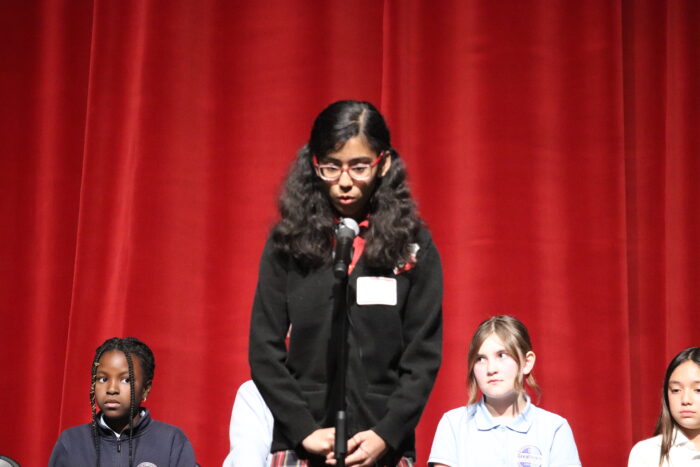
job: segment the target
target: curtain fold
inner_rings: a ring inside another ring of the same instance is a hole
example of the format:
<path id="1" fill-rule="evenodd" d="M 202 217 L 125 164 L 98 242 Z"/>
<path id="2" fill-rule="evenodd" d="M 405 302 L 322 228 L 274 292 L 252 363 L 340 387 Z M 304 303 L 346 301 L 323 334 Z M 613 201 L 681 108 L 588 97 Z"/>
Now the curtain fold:
<path id="1" fill-rule="evenodd" d="M 647 381 L 661 381 L 667 361 L 682 347 L 699 344 L 694 326 L 698 297 L 691 284 L 698 281 L 698 252 L 691 239 L 698 234 L 698 211 L 691 198 L 698 193 L 694 182 L 700 174 L 698 163 L 698 88 L 692 84 L 699 76 L 697 61 L 692 59 L 698 52 L 698 35 L 695 28 L 699 20 L 700 8 L 692 2 L 646 2 L 623 2 L 623 59 L 625 74 L 624 87 L 625 155 L 627 179 L 626 196 L 627 230 L 628 306 L 631 350 L 630 371 L 638 402 L 632 415 L 634 439 L 644 437 L 652 420 L 658 415 L 661 383 L 648 385 Z"/>
<path id="2" fill-rule="evenodd" d="M 0 303 L 2 312 L 0 370 L 5 382 L 0 393 L 0 452 L 28 465 L 44 465 L 60 431 L 87 421 L 90 365 L 94 349 L 108 337 L 135 335 L 154 349 L 157 365 L 149 406 L 155 418 L 182 427 L 193 443 L 199 464 L 219 465 L 228 451 L 228 418 L 237 386 L 249 377 L 247 350 L 249 317 L 261 248 L 276 217 L 275 206 L 281 183 L 317 112 L 334 100 L 348 98 L 373 101 L 387 117 L 396 147 L 407 163 L 412 190 L 443 257 L 445 278 L 443 366 L 417 431 L 419 466 L 425 463 L 441 413 L 466 402 L 466 349 L 477 323 L 496 313 L 515 314 L 529 327 L 538 359 L 534 373 L 544 393 L 540 405 L 569 419 L 584 465 L 623 465 L 634 441 L 650 436 L 658 413 L 663 374 L 668 361 L 682 348 L 700 344 L 697 311 L 700 307 L 700 219 L 698 215 L 700 155 L 700 4 L 690 0 L 500 1 L 215 1 L 9 0 L 0 5 L 0 187 Z"/>

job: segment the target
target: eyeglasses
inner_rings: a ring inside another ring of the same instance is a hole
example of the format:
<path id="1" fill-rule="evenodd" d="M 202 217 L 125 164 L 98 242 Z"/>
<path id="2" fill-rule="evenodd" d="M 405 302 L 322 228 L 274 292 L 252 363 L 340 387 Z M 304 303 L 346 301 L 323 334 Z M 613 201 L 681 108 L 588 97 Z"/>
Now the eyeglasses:
<path id="1" fill-rule="evenodd" d="M 319 164 L 316 155 L 313 156 L 313 163 L 317 173 L 320 178 L 326 181 L 335 181 L 339 180 L 343 172 L 347 172 L 350 177 L 356 181 L 365 181 L 372 177 L 372 168 L 378 165 L 386 152 L 381 152 L 377 158 L 371 163 L 359 163 L 353 164 L 345 168 L 343 168 L 335 164 Z"/>

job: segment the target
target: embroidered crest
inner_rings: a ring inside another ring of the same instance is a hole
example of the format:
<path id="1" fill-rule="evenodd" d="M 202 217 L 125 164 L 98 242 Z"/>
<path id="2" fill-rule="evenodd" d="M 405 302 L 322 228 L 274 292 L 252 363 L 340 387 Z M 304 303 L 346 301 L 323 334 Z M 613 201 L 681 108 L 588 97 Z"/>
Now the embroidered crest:
<path id="1" fill-rule="evenodd" d="M 540 467 L 542 464 L 542 456 L 541 452 L 538 447 L 531 445 L 526 445 L 518 450 L 518 467 Z"/>

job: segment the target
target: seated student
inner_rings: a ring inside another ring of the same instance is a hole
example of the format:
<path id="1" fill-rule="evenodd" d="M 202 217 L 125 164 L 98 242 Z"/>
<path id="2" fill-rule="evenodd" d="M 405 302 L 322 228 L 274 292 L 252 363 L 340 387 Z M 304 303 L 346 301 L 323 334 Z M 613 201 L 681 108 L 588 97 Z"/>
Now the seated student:
<path id="1" fill-rule="evenodd" d="M 700 347 L 691 347 L 682 351 L 670 362 L 665 375 L 662 399 L 662 407 L 654 433 L 654 437 L 643 440 L 637 443 L 630 452 L 628 467 L 700 466 Z"/>
<path id="2" fill-rule="evenodd" d="M 195 463 L 193 448 L 185 435 L 179 428 L 152 419 L 149 410 L 140 406 L 146 399 L 151 389 L 155 365 L 154 355 L 148 347 L 136 338 L 118 338 L 114 337 L 104 342 L 96 351 L 92 366 L 92 381 L 90 393 L 92 412 L 92 423 L 71 427 L 63 432 L 56 443 L 49 461 L 49 466 L 130 466 L 145 465 L 194 467 Z M 101 411 L 96 414 L 96 404 Z"/>
<path id="3" fill-rule="evenodd" d="M 539 393 L 539 389 L 531 372 L 535 363 L 535 356 L 526 327 L 516 318 L 501 315 L 493 317 L 481 323 L 472 339 L 468 353 L 469 405 L 456 408 L 444 414 L 437 428 L 429 459 L 431 466 L 465 467 L 498 465 L 511 466 L 581 466 L 571 428 L 564 418 L 539 408 L 532 404 L 524 389 L 524 380 Z M 477 387 L 484 397 L 477 401 Z"/>
<path id="4" fill-rule="evenodd" d="M 270 451 L 272 440 L 274 419 L 253 381 L 249 380 L 241 385 L 237 392 L 233 406 L 229 430 L 230 444 L 230 451 L 223 463 L 223 467 L 263 467 L 269 465 Z"/>

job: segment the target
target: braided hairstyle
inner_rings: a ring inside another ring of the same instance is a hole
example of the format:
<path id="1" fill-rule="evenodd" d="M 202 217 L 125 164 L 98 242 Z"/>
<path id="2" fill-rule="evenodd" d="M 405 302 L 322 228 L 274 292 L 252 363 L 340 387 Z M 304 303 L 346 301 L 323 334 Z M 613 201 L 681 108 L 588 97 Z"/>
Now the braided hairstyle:
<path id="1" fill-rule="evenodd" d="M 133 466 L 133 447 L 132 443 L 133 431 L 133 422 L 138 410 L 135 398 L 135 382 L 132 356 L 137 356 L 140 362 L 143 374 L 143 388 L 147 388 L 152 383 L 155 367 L 155 361 L 154 354 L 148 346 L 136 338 L 132 337 L 120 338 L 114 337 L 107 340 L 101 345 L 96 350 L 91 371 L 91 379 L 90 400 L 92 416 L 91 424 L 93 441 L 96 452 L 96 467 L 100 466 L 100 446 L 97 428 L 98 417 L 95 391 L 99 362 L 104 353 L 112 351 L 119 351 L 124 353 L 128 367 L 130 386 L 129 432 L 129 467 Z"/>

